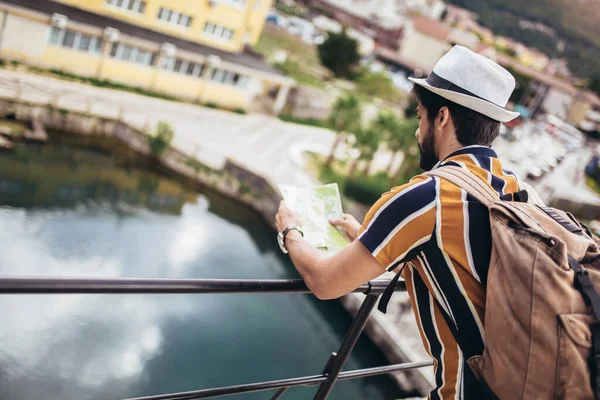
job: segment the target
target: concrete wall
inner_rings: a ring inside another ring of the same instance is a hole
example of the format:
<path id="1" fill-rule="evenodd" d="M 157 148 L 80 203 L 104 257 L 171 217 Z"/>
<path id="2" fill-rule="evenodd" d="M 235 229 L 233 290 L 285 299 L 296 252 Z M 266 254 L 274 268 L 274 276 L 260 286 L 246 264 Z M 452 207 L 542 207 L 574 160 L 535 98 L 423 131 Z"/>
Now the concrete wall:
<path id="1" fill-rule="evenodd" d="M 152 89 L 161 92 L 186 99 L 192 101 L 198 101 L 200 97 L 202 89 L 205 86 L 203 81 L 195 77 L 191 77 L 187 75 L 165 71 L 160 69 L 156 71 L 156 75 Z"/>
<path id="2" fill-rule="evenodd" d="M 554 115 L 563 120 L 567 119 L 569 111 L 573 102 L 573 97 L 566 93 L 550 88 L 543 101 L 541 107 L 548 113 Z"/>
<path id="3" fill-rule="evenodd" d="M 324 119 L 328 117 L 337 94 L 331 92 L 314 88 L 300 86 L 293 89 L 288 98 L 287 108 L 287 112 L 292 115 L 299 118 L 309 118 Z"/>
<path id="4" fill-rule="evenodd" d="M 19 16 L 8 14 L 2 42 L 2 50 L 22 57 L 26 59 L 33 57 L 41 57 L 45 51 L 49 36 L 50 29 L 49 25 L 33 20 Z"/>
<path id="5" fill-rule="evenodd" d="M 152 80 L 154 69 L 152 66 L 147 66 L 131 63 L 116 60 L 112 58 L 105 58 L 100 78 L 107 79 L 129 85 L 147 88 Z"/>
<path id="6" fill-rule="evenodd" d="M 248 206 L 260 214 L 268 225 L 274 227 L 274 220 L 281 198 L 279 192 L 271 182 L 247 168 L 238 164 L 231 160 L 226 160 L 222 169 L 218 170 L 209 167 L 200 160 L 175 148 L 171 147 L 157 162 L 163 166 L 187 179 L 217 191 Z M 113 138 L 140 155 L 153 157 L 149 147 L 148 135 L 120 121 L 71 111 L 67 112 L 42 105 L 0 99 L 0 118 L 4 118 L 8 115 L 14 115 L 18 121 L 30 123 L 34 120 L 41 122 L 49 132 L 59 132 L 83 137 L 88 136 Z"/>

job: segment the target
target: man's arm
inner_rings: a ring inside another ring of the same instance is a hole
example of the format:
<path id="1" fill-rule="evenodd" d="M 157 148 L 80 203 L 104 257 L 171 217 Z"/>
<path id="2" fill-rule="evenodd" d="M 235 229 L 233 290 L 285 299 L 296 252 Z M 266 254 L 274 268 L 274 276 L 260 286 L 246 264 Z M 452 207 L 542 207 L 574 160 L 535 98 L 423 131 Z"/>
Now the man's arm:
<path id="1" fill-rule="evenodd" d="M 332 299 L 340 297 L 350 292 L 359 286 L 381 275 L 385 270 L 360 241 L 356 240 L 336 254 L 332 256 L 323 253 L 308 244 L 297 231 L 293 230 L 286 236 L 285 243 L 294 264 L 310 289 L 321 300 Z"/>
<path id="2" fill-rule="evenodd" d="M 435 206 L 436 193 L 434 180 L 430 177 L 418 176 L 409 183 L 396 188 L 384 194 L 368 212 L 360 232 L 360 237 L 338 253 L 332 256 L 323 253 L 309 245 L 297 231 L 293 230 L 286 235 L 285 242 L 293 263 L 313 293 L 321 299 L 337 298 L 353 290 L 359 286 L 381 275 L 388 269 L 401 264 L 431 238 L 435 222 L 436 211 Z M 302 226 L 301 217 L 292 211 L 282 202 L 276 218 L 276 225 L 278 233 L 292 225 Z M 333 225 L 342 226 L 341 221 L 332 221 Z M 351 229 L 355 234 L 357 229 Z"/>

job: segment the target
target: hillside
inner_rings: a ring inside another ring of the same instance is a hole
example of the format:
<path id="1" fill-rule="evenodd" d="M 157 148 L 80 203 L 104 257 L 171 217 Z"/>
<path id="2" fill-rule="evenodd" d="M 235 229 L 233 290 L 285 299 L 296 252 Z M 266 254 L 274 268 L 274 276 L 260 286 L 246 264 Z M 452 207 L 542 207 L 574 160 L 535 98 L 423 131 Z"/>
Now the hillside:
<path id="1" fill-rule="evenodd" d="M 527 2 L 520 0 L 449 0 L 449 3 L 474 11 L 479 15 L 479 22 L 493 30 L 497 34 L 510 37 L 536 48 L 553 57 L 561 55 L 557 49 L 557 44 L 561 39 L 565 41 L 566 47 L 562 55 L 569 60 L 569 66 L 578 77 L 587 78 L 600 74 L 600 0 L 538 0 Z M 522 26 L 525 20 L 542 23 L 548 28 L 542 31 Z"/>

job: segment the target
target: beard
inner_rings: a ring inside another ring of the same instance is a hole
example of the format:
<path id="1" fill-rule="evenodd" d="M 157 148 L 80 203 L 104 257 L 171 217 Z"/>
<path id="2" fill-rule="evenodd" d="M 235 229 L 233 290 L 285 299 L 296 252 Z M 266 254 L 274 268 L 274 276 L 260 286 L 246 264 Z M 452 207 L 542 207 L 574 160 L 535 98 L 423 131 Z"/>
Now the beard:
<path id="1" fill-rule="evenodd" d="M 421 168 L 425 171 L 430 171 L 435 165 L 439 161 L 436 155 L 434 140 L 434 133 L 433 128 L 434 127 L 430 126 L 426 135 L 423 139 L 423 143 L 418 143 L 418 147 L 420 152 L 420 159 L 419 164 Z"/>

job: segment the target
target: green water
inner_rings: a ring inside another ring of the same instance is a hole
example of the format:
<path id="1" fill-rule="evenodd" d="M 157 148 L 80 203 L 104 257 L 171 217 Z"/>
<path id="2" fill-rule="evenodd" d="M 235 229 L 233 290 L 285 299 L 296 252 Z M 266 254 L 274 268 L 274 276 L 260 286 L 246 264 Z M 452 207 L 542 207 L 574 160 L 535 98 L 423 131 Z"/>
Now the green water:
<path id="1" fill-rule="evenodd" d="M 338 348 L 351 319 L 337 301 L 322 302 L 309 295 L 256 295 L 34 295 L 0 296 L 0 399 L 109 399 L 174 392 L 316 374 L 321 371 L 330 353 Z M 299 278 L 288 258 L 279 253 L 274 235 L 255 214 L 227 199 L 210 192 L 201 193 L 178 182 L 129 165 L 125 167 L 107 155 L 55 145 L 40 147 L 18 147 L 14 153 L 0 154 L 0 275 L 226 278 Z M 337 383 L 330 399 L 393 399 L 403 395 L 387 376 Z M 384 357 L 366 337 L 362 337 L 345 369 L 355 369 L 388 364 Z M 283 399 L 310 399 L 315 388 L 292 388 Z M 233 396 L 237 399 L 268 399 L 272 392 Z"/>

